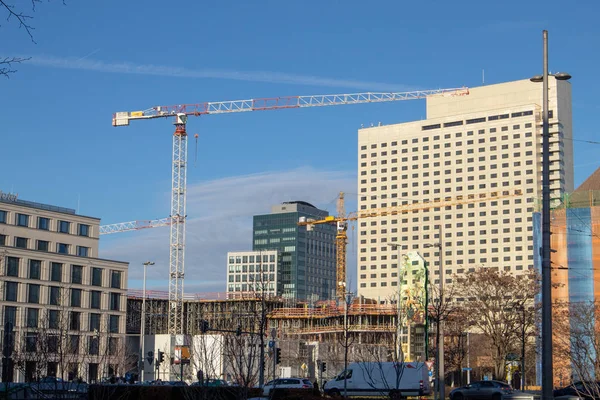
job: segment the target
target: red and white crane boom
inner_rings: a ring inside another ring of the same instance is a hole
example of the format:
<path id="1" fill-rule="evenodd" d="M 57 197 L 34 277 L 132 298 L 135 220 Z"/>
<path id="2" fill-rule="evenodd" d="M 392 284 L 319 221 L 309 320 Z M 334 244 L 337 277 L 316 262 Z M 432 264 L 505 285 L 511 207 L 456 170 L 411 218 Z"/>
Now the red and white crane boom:
<path id="1" fill-rule="evenodd" d="M 469 93 L 467 88 L 457 88 L 453 89 L 440 89 L 405 92 L 371 92 L 348 94 L 314 95 L 302 96 L 290 96 L 227 101 L 152 107 L 143 111 L 123 112 L 118 112 L 113 115 L 113 126 L 127 126 L 131 120 L 150 119 L 168 117 L 173 117 L 179 114 L 190 116 L 256 111 L 328 106 L 371 103 L 388 102 L 406 100 L 421 99 L 434 95 L 447 95 L 451 96 L 464 95 Z"/>

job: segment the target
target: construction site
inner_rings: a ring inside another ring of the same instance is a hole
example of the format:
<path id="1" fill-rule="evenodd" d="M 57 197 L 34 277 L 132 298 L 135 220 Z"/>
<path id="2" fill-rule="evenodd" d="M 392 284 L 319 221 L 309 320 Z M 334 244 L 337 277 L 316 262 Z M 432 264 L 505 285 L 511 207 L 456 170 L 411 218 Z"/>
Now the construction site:
<path id="1" fill-rule="evenodd" d="M 329 379 L 343 370 L 345 348 L 349 349 L 348 361 L 391 361 L 401 359 L 415 361 L 424 360 L 426 348 L 426 327 L 421 314 L 409 322 L 405 320 L 406 312 L 395 304 L 380 304 L 360 298 L 352 299 L 348 304 L 329 301 L 312 304 L 303 303 L 293 304 L 280 298 L 262 298 L 248 294 L 246 298 L 228 299 L 203 299 L 186 297 L 183 304 L 185 329 L 182 335 L 189 337 L 214 333 L 232 337 L 236 328 L 250 336 L 262 336 L 276 342 L 276 346 L 281 352 L 280 368 L 288 368 L 287 373 L 280 371 L 278 375 L 304 376 L 316 379 Z M 146 335 L 163 335 L 168 333 L 168 305 L 167 292 L 147 292 L 146 303 Z M 142 305 L 142 292 L 130 290 L 128 295 L 127 322 L 127 334 L 135 339 L 139 336 Z M 319 367 L 324 362 L 327 366 L 327 371 L 321 371 Z M 269 365 L 270 352 L 264 361 Z M 222 374 L 228 375 L 224 366 Z M 261 332 L 261 321 L 265 322 Z M 401 349 L 396 348 L 401 342 Z"/>

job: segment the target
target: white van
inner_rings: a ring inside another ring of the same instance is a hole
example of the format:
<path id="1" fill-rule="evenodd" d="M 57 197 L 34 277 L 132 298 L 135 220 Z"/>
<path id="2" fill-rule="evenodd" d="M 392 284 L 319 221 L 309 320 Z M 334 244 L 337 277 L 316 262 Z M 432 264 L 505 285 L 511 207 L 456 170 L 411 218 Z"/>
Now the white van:
<path id="1" fill-rule="evenodd" d="M 348 396 L 389 396 L 393 398 L 404 398 L 410 396 L 424 396 L 432 393 L 428 377 L 428 368 L 423 362 L 357 362 L 349 364 L 347 370 L 343 371 L 335 378 L 327 382 L 323 389 L 325 393 L 331 396 L 344 395 L 344 381 L 346 381 L 346 391 Z"/>

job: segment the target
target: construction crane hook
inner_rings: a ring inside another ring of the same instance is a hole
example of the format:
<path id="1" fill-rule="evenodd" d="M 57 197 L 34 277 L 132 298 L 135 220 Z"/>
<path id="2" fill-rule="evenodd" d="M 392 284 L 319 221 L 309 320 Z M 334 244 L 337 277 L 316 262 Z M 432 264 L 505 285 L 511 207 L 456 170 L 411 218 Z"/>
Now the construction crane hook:
<path id="1" fill-rule="evenodd" d="M 195 168 L 197 163 L 198 145 L 198 139 L 199 135 L 196 133 L 195 135 L 194 133 L 195 143 L 195 153 L 194 162 L 194 166 Z"/>

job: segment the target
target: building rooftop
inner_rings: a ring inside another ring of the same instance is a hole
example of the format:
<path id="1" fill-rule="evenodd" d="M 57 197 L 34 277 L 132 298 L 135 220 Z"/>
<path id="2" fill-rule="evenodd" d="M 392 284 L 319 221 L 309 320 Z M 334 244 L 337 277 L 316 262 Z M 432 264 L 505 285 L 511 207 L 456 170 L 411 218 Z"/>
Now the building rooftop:
<path id="1" fill-rule="evenodd" d="M 315 208 L 318 208 L 308 202 L 302 201 L 290 201 L 288 202 L 284 202 L 281 204 L 299 204 Z"/>
<path id="2" fill-rule="evenodd" d="M 51 205 L 30 201 L 19 199 L 17 194 L 3 193 L 5 192 L 0 191 L 0 203 L 16 205 L 31 208 L 47 211 L 79 216 L 82 217 L 99 220 L 99 218 L 86 216 L 77 214 L 76 210 L 69 208 Z"/>
<path id="3" fill-rule="evenodd" d="M 596 171 L 589 176 L 580 186 L 576 188 L 574 192 L 593 191 L 600 190 L 600 166 Z"/>

